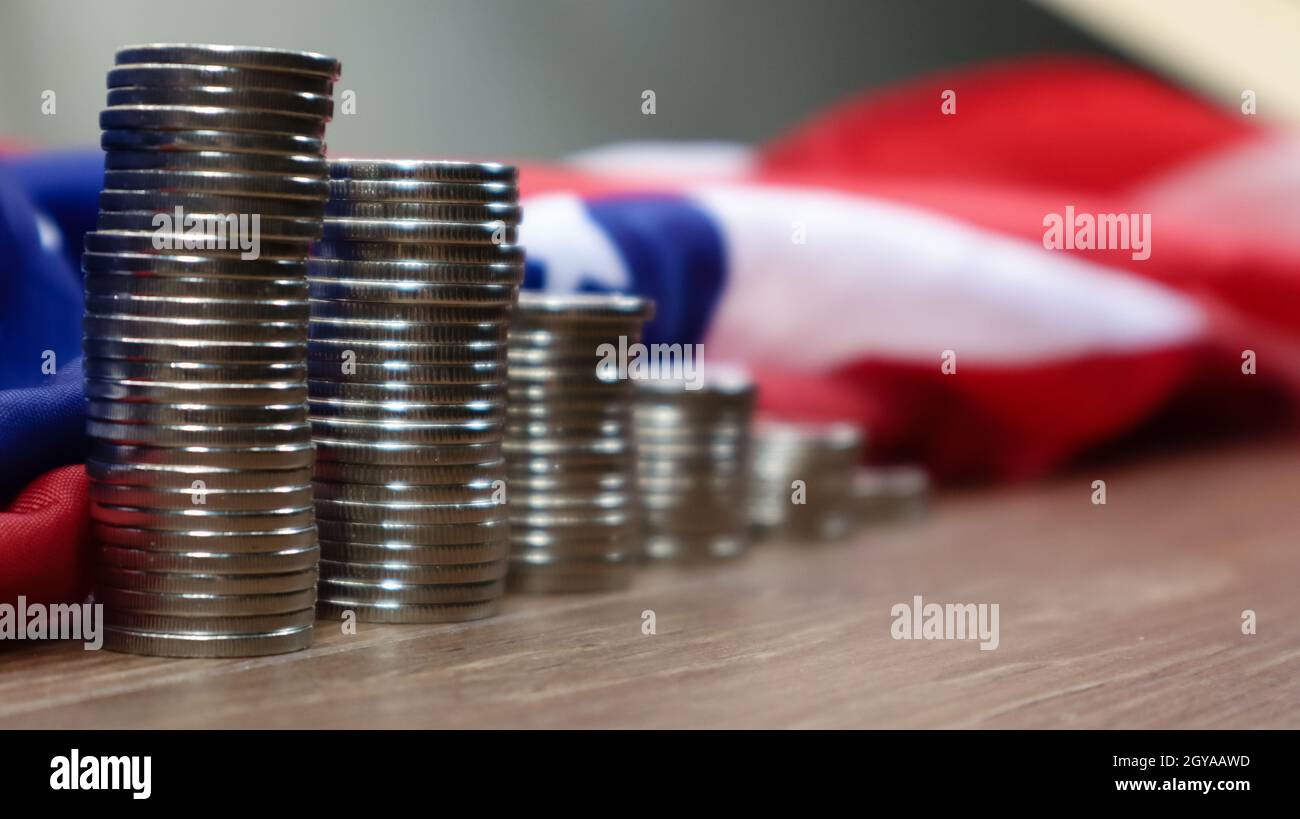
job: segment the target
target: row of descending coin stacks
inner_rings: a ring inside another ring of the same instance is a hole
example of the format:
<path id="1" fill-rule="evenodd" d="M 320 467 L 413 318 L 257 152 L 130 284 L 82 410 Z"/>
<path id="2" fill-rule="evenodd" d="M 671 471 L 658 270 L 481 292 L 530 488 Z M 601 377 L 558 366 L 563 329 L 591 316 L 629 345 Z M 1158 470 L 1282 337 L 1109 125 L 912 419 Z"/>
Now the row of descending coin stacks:
<path id="1" fill-rule="evenodd" d="M 756 393 L 752 380 L 735 370 L 710 371 L 709 377 L 695 383 L 675 378 L 637 381 L 635 412 L 640 490 L 644 515 L 645 554 L 652 559 L 701 560 L 738 556 L 749 543 L 748 493 L 750 462 L 750 425 Z"/>
<path id="2" fill-rule="evenodd" d="M 97 230 L 85 236 L 85 296 L 84 341 L 96 601 L 104 605 L 106 647 L 137 653 L 198 657 L 258 655 L 302 649 L 311 643 L 318 556 L 313 516 L 305 354 L 309 311 L 305 256 L 319 232 L 328 190 L 323 139 L 340 64 L 321 54 L 226 46 L 148 45 L 122 48 L 108 76 L 108 105 L 100 117 L 106 165 Z"/>
<path id="3" fill-rule="evenodd" d="M 540 593 L 590 591 L 621 588 L 631 583 L 631 566 L 642 556 L 631 385 L 626 364 L 629 347 L 640 342 L 643 325 L 653 315 L 653 303 L 641 298 L 616 295 L 550 295 L 522 293 L 509 331 L 508 422 L 505 443 L 508 471 L 511 532 L 511 588 Z"/>
<path id="4" fill-rule="evenodd" d="M 505 421 L 507 328 L 523 274 L 524 251 L 516 243 L 520 217 L 515 168 L 491 163 L 345 159 L 330 162 L 331 194 L 323 235 L 310 261 L 311 321 L 308 360 L 312 430 L 318 453 L 314 483 L 322 555 L 318 610 L 320 617 L 339 619 L 351 610 L 362 621 L 403 623 L 464 621 L 492 616 L 499 606 L 508 565 L 508 515 L 502 440 Z"/>
<path id="5" fill-rule="evenodd" d="M 863 453 L 864 436 L 860 428 L 848 423 L 797 423 L 766 421 L 756 424 L 753 444 L 750 505 L 750 520 L 760 536 L 787 536 L 801 540 L 833 540 L 845 536 L 856 523 L 858 514 L 854 485 L 857 468 Z"/>

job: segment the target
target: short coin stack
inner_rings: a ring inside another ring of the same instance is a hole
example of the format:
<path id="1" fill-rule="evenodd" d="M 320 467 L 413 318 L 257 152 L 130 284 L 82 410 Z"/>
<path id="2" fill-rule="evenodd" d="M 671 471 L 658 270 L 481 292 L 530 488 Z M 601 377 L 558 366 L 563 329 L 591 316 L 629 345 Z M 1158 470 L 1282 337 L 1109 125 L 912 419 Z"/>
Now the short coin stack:
<path id="1" fill-rule="evenodd" d="M 749 541 L 748 503 L 750 424 L 756 391 L 751 380 L 735 371 L 710 372 L 710 377 L 697 384 L 671 379 L 637 381 L 635 414 L 639 465 L 639 483 L 644 513 L 645 554 L 652 559 L 694 560 L 736 556 L 743 552 Z"/>
<path id="2" fill-rule="evenodd" d="M 310 261 L 311 321 L 308 360 L 312 430 L 318 451 L 314 485 L 322 555 L 318 614 L 336 620 L 350 610 L 362 621 L 402 623 L 464 621 L 491 616 L 498 609 L 508 565 L 508 515 L 502 442 L 505 421 L 507 328 L 523 273 L 523 250 L 515 243 L 519 214 L 515 168 L 491 163 L 346 159 L 330 161 L 331 195 L 322 238 Z"/>
<path id="3" fill-rule="evenodd" d="M 320 230 L 328 188 L 322 142 L 340 63 L 320 54 L 225 46 L 148 45 L 122 48 L 108 77 L 108 106 L 100 117 L 106 169 L 97 231 L 85 235 L 85 363 L 96 601 L 105 605 L 105 647 L 137 653 L 198 657 L 258 655 L 302 649 L 310 644 L 318 558 L 310 482 L 312 451 L 307 417 L 305 356 L 308 310 L 305 256 Z"/>
<path id="4" fill-rule="evenodd" d="M 830 540 L 846 535 L 855 523 L 854 475 L 863 450 L 863 436 L 858 428 L 849 424 L 799 424 L 768 421 L 757 424 L 755 430 L 750 515 L 755 528 L 764 536 L 786 536 L 803 540 Z"/>
<path id="5" fill-rule="evenodd" d="M 509 334 L 509 397 L 506 441 L 511 529 L 511 588 L 538 593 L 591 591 L 624 587 L 631 581 L 631 567 L 641 554 L 631 387 L 626 366 L 628 349 L 640 341 L 643 325 L 653 314 L 653 303 L 641 298 L 615 295 L 548 295 L 523 292 Z"/>

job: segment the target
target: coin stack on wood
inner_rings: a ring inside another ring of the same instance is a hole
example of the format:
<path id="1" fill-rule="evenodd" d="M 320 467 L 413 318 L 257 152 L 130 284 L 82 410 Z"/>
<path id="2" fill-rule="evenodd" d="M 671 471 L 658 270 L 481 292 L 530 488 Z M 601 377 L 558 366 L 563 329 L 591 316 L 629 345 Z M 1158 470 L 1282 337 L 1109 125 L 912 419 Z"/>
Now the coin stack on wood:
<path id="1" fill-rule="evenodd" d="M 646 556 L 655 559 L 702 560 L 740 555 L 749 543 L 748 501 L 750 426 L 756 392 L 752 380 L 738 372 L 712 370 L 700 383 L 671 379 L 637 381 L 635 415 Z"/>
<path id="2" fill-rule="evenodd" d="M 854 476 L 863 451 L 863 435 L 857 427 L 845 423 L 803 424 L 768 421 L 756 424 L 751 489 L 750 519 L 758 533 L 766 537 L 782 536 L 800 540 L 833 540 L 847 535 L 855 522 Z"/>
<path id="3" fill-rule="evenodd" d="M 108 77 L 108 106 L 100 117 L 106 169 L 97 230 L 86 235 L 84 340 L 96 600 L 105 606 L 105 647 L 137 653 L 198 657 L 243 656 L 299 650 L 311 642 L 318 555 L 310 479 L 312 460 L 305 365 L 308 307 L 305 256 L 319 232 L 328 189 L 323 139 L 340 63 L 320 54 L 253 48 L 195 45 L 148 45 L 122 48 Z"/>
<path id="4" fill-rule="evenodd" d="M 628 349 L 639 343 L 644 323 L 653 316 L 653 303 L 645 299 L 618 295 L 551 295 L 523 292 L 509 330 L 509 395 L 506 440 L 511 530 L 511 589 L 540 593 L 593 591 L 625 587 L 631 581 L 631 567 L 641 553 L 640 522 Z"/>
<path id="5" fill-rule="evenodd" d="M 522 280 L 524 256 L 516 236 L 520 219 L 515 168 L 491 163 L 347 159 L 330 161 L 331 194 L 321 242 L 315 246 L 310 264 L 311 320 L 308 360 L 312 430 L 318 453 L 314 485 L 322 556 L 318 614 L 335 620 L 352 611 L 362 621 L 401 623 L 466 621 L 491 616 L 499 606 L 508 564 L 508 515 L 502 440 L 506 417 L 506 339 L 511 312 Z"/>

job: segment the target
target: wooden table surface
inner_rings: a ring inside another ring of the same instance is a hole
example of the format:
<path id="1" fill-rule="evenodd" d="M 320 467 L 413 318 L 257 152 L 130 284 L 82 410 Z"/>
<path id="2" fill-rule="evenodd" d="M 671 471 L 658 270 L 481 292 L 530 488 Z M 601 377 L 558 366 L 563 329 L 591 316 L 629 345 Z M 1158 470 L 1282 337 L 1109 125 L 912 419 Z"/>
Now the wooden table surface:
<path id="1" fill-rule="evenodd" d="M 496 619 L 451 626 L 370 626 L 349 637 L 334 624 L 319 623 L 317 645 L 303 653 L 245 660 L 172 660 L 83 651 L 79 644 L 18 644 L 0 652 L 0 727 L 945 727 L 1300 727 L 1300 516 L 1297 502 L 1300 444 L 1272 443 L 1093 469 L 1032 486 L 984 490 L 940 498 L 926 521 L 867 529 L 848 543 L 822 546 L 764 543 L 740 561 L 697 568 L 649 567 L 628 592 L 543 598 L 511 596 Z M 1000 604 L 1000 647 L 983 652 L 971 641 L 903 641 L 890 638 L 891 607 L 919 593 L 927 602 Z M 1092 480 L 1107 480 L 1107 505 L 1092 505 Z M 1257 612 L 1258 634 L 1240 633 L 1245 608 Z M 644 610 L 655 611 L 657 634 L 641 633 Z"/>

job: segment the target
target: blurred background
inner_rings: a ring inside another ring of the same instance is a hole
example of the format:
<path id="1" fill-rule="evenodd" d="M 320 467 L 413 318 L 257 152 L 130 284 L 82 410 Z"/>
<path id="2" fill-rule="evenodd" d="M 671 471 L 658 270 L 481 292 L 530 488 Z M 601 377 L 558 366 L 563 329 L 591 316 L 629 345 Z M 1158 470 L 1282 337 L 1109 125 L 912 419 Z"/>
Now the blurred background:
<path id="1" fill-rule="evenodd" d="M 98 137 L 97 115 L 104 102 L 103 78 L 117 48 L 127 43 L 167 41 L 268 44 L 330 53 L 344 62 L 339 90 L 356 91 L 357 114 L 336 117 L 328 137 L 334 153 L 443 154 L 552 158 L 606 142 L 634 139 L 763 140 L 852 93 L 926 72 L 1007 55 L 1038 53 L 1115 53 L 1051 11 L 1021 0 L 874 2 L 858 0 L 657 0 L 648 3 L 623 0 L 380 0 L 376 2 L 231 0 L 218 7 L 133 0 L 90 7 L 76 0 L 6 2 L 0 42 L 0 134 L 50 146 L 92 145 Z M 640 114 L 642 90 L 655 89 L 661 109 L 653 119 Z M 40 92 L 48 88 L 58 93 L 58 116 L 42 116 Z"/>

